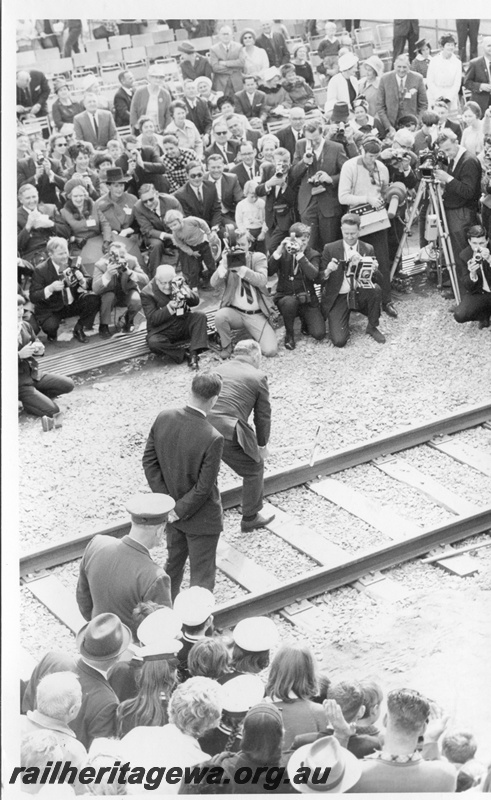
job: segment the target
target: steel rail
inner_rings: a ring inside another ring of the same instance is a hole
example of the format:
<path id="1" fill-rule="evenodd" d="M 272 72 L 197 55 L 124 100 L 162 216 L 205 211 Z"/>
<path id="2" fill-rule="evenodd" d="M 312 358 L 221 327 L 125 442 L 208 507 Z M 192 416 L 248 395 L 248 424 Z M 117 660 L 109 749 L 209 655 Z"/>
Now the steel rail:
<path id="1" fill-rule="evenodd" d="M 407 449 L 424 443 L 438 436 L 453 433 L 470 428 L 491 420 L 491 403 L 473 406 L 446 416 L 427 421 L 417 426 L 407 427 L 386 436 L 381 436 L 356 445 L 350 446 L 321 457 L 311 465 L 301 462 L 294 463 L 286 470 L 278 470 L 267 474 L 264 483 L 264 494 L 269 495 L 295 487 L 314 479 L 320 475 L 326 476 L 372 460 L 381 456 Z M 35 548 L 22 554 L 20 558 L 20 572 L 21 576 L 46 568 L 57 566 L 80 557 L 89 541 L 98 533 L 115 536 L 120 538 L 129 532 L 130 526 L 128 519 L 124 518 L 101 530 L 91 530 L 40 548 Z M 238 483 L 232 487 L 223 491 L 221 497 L 224 510 L 238 506 L 241 501 L 242 485 Z"/>

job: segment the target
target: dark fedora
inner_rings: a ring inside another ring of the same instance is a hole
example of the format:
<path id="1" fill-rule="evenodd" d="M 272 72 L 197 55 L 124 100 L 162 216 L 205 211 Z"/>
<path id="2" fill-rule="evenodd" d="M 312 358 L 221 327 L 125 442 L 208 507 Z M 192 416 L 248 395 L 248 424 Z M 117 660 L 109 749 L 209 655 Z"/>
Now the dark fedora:
<path id="1" fill-rule="evenodd" d="M 342 121 L 344 122 L 348 121 L 350 114 L 350 110 L 348 104 L 345 102 L 336 102 L 332 109 L 330 121 L 333 123 L 338 123 Z"/>
<path id="2" fill-rule="evenodd" d="M 125 651 L 132 640 L 132 635 L 130 629 L 122 623 L 117 615 L 110 613 L 103 613 L 95 617 L 88 623 L 81 628 L 77 635 L 76 642 L 81 656 L 92 661 L 106 661 L 117 657 Z"/>
<path id="3" fill-rule="evenodd" d="M 127 183 L 130 179 L 130 177 L 124 175 L 122 169 L 119 167 L 111 167 L 106 169 L 106 174 L 105 183 Z"/>

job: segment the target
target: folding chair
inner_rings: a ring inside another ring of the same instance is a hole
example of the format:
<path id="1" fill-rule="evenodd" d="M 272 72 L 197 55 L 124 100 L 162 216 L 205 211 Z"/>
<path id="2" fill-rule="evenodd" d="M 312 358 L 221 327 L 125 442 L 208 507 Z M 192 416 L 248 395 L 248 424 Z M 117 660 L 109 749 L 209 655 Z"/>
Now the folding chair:
<path id="1" fill-rule="evenodd" d="M 23 51 L 16 53 L 16 60 L 17 68 L 21 69 L 24 67 L 32 67 L 36 64 L 35 52 L 37 51 L 31 50 Z"/>
<path id="2" fill-rule="evenodd" d="M 86 40 L 84 44 L 87 53 L 97 53 L 109 49 L 108 43 L 108 39 L 102 38 L 103 39 Z"/>
<path id="3" fill-rule="evenodd" d="M 125 68 L 131 70 L 135 78 L 135 79 L 144 78 L 147 72 L 147 56 L 145 46 L 135 47 L 123 49 L 123 57 Z"/>
<path id="4" fill-rule="evenodd" d="M 109 46 L 111 50 L 120 50 L 124 48 L 131 48 L 131 37 L 128 33 L 124 35 L 120 35 L 109 37 Z"/>
<path id="5" fill-rule="evenodd" d="M 152 45 L 146 47 L 146 56 L 148 61 L 151 62 L 158 60 L 165 59 L 170 56 L 169 49 L 169 45 L 165 43 L 160 44 Z"/>
<path id="6" fill-rule="evenodd" d="M 61 58 L 61 54 L 59 48 L 49 48 L 45 49 L 39 49 L 34 51 L 36 61 L 41 63 L 46 62 L 50 62 Z"/>
<path id="7" fill-rule="evenodd" d="M 165 43 L 174 41 L 174 31 L 169 29 L 170 30 L 163 30 L 155 31 L 151 34 L 153 42 L 149 44 L 158 44 Z M 184 33 L 188 33 L 185 30 Z"/>
<path id="8" fill-rule="evenodd" d="M 153 33 L 147 33 L 143 34 L 138 34 L 131 37 L 132 48 L 139 47 L 144 47 L 148 45 L 152 45 L 154 42 Z"/>
<path id="9" fill-rule="evenodd" d="M 112 84 L 117 82 L 117 75 L 123 70 L 123 60 L 122 51 L 120 48 L 106 51 L 102 51 L 98 53 L 100 75 L 103 82 Z"/>

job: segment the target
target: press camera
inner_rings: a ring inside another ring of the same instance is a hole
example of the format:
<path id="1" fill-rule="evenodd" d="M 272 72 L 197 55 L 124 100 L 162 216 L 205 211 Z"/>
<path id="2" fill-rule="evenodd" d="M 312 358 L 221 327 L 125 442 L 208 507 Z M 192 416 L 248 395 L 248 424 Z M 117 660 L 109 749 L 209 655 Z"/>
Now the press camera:
<path id="1" fill-rule="evenodd" d="M 428 180 L 433 179 L 435 170 L 444 168 L 449 166 L 449 162 L 445 153 L 440 150 L 432 150 L 428 148 L 420 152 L 420 164 L 419 171 L 421 178 Z"/>
<path id="2" fill-rule="evenodd" d="M 187 302 L 188 294 L 185 287 L 185 279 L 181 276 L 177 276 L 171 283 L 171 296 L 172 300 L 176 305 L 176 315 L 183 315 L 187 309 Z"/>
<path id="3" fill-rule="evenodd" d="M 120 250 L 110 249 L 108 255 L 108 260 L 110 265 L 113 266 L 115 265 L 119 274 L 123 274 L 122 273 L 127 270 L 128 264 L 127 260 L 125 256 Z"/>
<path id="4" fill-rule="evenodd" d="M 358 288 L 374 288 L 373 278 L 373 274 L 378 265 L 376 259 L 369 257 L 363 257 L 360 261 L 354 262 L 351 258 L 346 264 L 346 278 L 353 278 Z"/>
<path id="5" fill-rule="evenodd" d="M 224 236 L 227 247 L 226 254 L 227 269 L 237 269 L 242 266 L 246 266 L 246 252 L 239 242 L 235 225 L 231 224 L 227 224 L 225 227 L 225 232 Z"/>

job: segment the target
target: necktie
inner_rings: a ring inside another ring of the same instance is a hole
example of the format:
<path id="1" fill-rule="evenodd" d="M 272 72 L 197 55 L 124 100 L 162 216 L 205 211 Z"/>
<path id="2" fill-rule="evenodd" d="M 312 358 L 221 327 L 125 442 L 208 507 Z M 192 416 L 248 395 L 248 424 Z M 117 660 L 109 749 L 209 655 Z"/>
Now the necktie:
<path id="1" fill-rule="evenodd" d="M 244 293 L 248 303 L 251 304 L 253 303 L 254 299 L 252 291 L 252 288 L 249 283 L 245 281 L 241 281 L 241 285 L 242 293 L 243 295 Z"/>
<path id="2" fill-rule="evenodd" d="M 202 189 L 200 186 L 198 189 L 198 198 L 200 203 L 203 203 L 203 194 Z"/>
<path id="3" fill-rule="evenodd" d="M 403 99 L 405 92 L 405 80 L 406 79 L 402 78 L 400 80 L 400 87 L 399 92 L 401 100 Z"/>
<path id="4" fill-rule="evenodd" d="M 98 137 L 99 131 L 96 114 L 93 114 L 93 121 L 96 137 L 97 139 Z"/>

